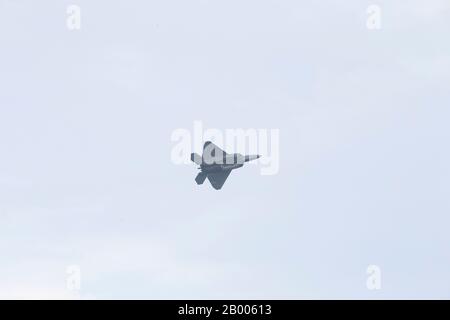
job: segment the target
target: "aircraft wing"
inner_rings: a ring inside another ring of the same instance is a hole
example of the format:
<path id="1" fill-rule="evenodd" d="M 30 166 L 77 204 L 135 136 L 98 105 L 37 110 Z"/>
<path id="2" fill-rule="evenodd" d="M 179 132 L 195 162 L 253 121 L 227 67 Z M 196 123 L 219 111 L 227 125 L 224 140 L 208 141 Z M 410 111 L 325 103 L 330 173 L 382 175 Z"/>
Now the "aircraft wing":
<path id="1" fill-rule="evenodd" d="M 219 152 L 225 155 L 227 154 L 226 152 L 210 141 L 206 141 L 203 147 L 203 150 L 207 149 L 212 152 L 210 154 L 214 156 L 214 152 Z"/>
<path id="2" fill-rule="evenodd" d="M 223 153 L 226 154 L 226 152 L 224 151 L 212 142 L 211 141 L 207 141 L 204 143 L 203 150 L 205 150 L 207 148 L 211 148 Z"/>
<path id="3" fill-rule="evenodd" d="M 202 158 L 204 163 L 211 164 L 222 164 L 225 162 L 226 152 L 210 141 L 206 141 L 204 145 L 203 150 L 203 154 Z"/>
<path id="4" fill-rule="evenodd" d="M 228 170 L 224 171 L 215 173 L 209 173 L 207 176 L 207 177 L 214 189 L 218 190 L 221 189 L 229 175 L 231 171 L 232 170 Z"/>

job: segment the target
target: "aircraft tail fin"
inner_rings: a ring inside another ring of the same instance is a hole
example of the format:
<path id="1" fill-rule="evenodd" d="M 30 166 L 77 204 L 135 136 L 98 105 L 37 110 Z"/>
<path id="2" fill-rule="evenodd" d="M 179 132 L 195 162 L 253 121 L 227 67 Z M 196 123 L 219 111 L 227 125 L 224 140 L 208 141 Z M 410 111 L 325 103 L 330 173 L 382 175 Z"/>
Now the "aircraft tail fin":
<path id="1" fill-rule="evenodd" d="M 197 184 L 203 184 L 203 183 L 205 180 L 207 176 L 208 175 L 202 172 L 201 172 L 196 176 L 195 180 Z"/>
<path id="2" fill-rule="evenodd" d="M 198 165 L 201 165 L 202 163 L 202 157 L 196 153 L 191 153 L 191 161 L 192 161 Z"/>

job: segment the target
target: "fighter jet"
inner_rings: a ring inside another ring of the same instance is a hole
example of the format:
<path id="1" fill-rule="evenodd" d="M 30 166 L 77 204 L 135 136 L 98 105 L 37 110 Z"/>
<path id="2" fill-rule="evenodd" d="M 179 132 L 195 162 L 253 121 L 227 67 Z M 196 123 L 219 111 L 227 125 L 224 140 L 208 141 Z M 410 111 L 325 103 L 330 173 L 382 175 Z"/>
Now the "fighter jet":
<path id="1" fill-rule="evenodd" d="M 195 153 L 191 153 L 191 160 L 199 166 L 200 172 L 195 179 L 196 183 L 201 185 L 207 177 L 213 187 L 213 188 L 217 190 L 221 189 L 232 170 L 242 167 L 246 162 L 260 158 L 260 155 L 248 155 L 244 156 L 240 154 L 228 154 L 210 141 L 206 141 L 203 147 L 203 155 L 201 156 Z"/>

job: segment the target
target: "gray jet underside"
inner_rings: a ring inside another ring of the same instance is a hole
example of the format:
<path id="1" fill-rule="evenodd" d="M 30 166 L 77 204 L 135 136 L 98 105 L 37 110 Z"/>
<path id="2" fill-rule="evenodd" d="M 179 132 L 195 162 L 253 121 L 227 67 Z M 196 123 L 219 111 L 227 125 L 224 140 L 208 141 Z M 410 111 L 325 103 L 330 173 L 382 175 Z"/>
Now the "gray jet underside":
<path id="1" fill-rule="evenodd" d="M 199 166 L 200 172 L 195 179 L 197 184 L 203 184 L 206 178 L 209 180 L 214 189 L 220 190 L 230 174 L 232 170 L 242 167 L 244 163 L 253 160 L 258 159 L 260 155 L 250 155 L 244 156 L 240 154 L 228 154 L 213 143 L 208 141 L 204 144 L 203 151 L 203 155 L 201 156 L 195 153 L 191 153 L 191 160 Z"/>

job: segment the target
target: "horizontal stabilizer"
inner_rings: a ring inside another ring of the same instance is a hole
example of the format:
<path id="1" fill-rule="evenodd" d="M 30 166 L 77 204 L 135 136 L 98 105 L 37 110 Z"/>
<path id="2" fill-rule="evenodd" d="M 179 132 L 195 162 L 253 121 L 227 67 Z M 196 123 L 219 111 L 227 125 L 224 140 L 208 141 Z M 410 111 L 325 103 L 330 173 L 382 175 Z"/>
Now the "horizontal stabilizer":
<path id="1" fill-rule="evenodd" d="M 202 157 L 199 155 L 195 153 L 191 153 L 191 161 L 192 161 L 198 165 L 201 165 L 202 163 Z"/>

